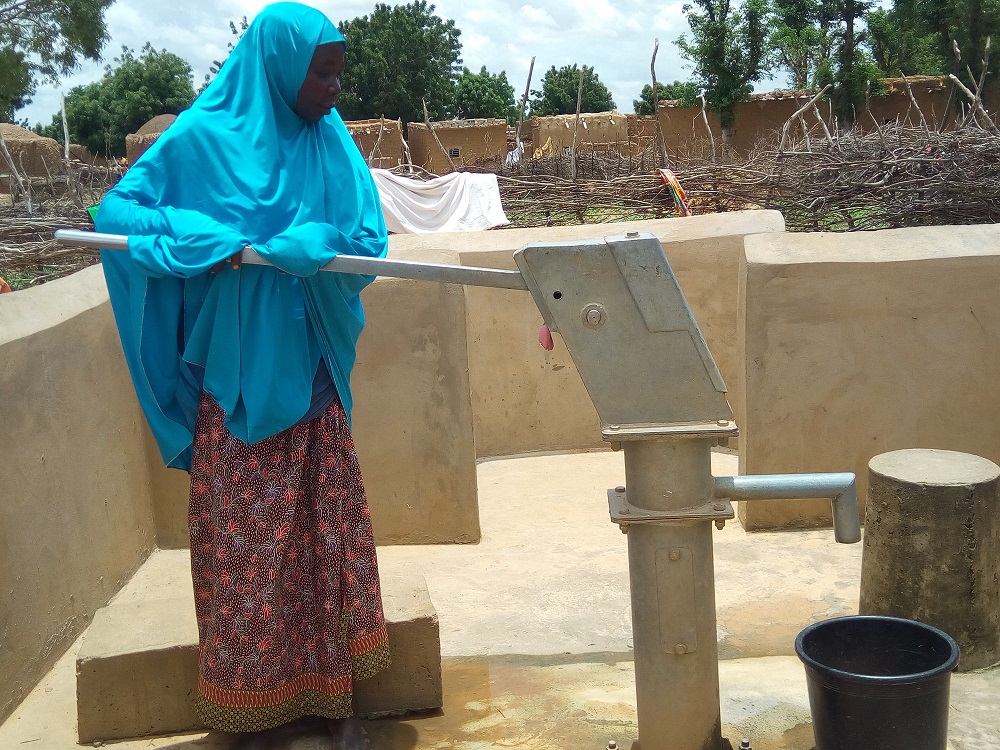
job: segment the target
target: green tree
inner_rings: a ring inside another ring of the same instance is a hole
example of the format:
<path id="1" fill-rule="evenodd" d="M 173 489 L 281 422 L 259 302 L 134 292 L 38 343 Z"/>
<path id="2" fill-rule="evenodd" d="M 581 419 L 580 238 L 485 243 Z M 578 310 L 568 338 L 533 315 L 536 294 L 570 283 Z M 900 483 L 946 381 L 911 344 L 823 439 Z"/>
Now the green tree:
<path id="1" fill-rule="evenodd" d="M 117 157 L 125 155 L 125 136 L 136 131 L 152 117 L 162 114 L 177 114 L 190 106 L 194 99 L 191 66 L 181 58 L 164 50 L 156 51 L 147 42 L 138 58 L 128 47 L 123 47 L 121 56 L 115 59 L 116 67 L 108 66 L 101 80 L 72 90 L 66 98 L 66 108 L 71 140 L 85 146 L 94 154 L 110 154 Z M 41 133 L 62 141 L 61 117 L 57 115 Z"/>
<path id="2" fill-rule="evenodd" d="M 455 114 L 461 118 L 500 118 L 510 121 L 511 116 L 517 118 L 517 112 L 514 107 L 514 88 L 508 81 L 504 70 L 494 76 L 483 66 L 478 74 L 464 68 L 456 83 L 455 96 Z"/>
<path id="3" fill-rule="evenodd" d="M 580 68 L 575 64 L 557 69 L 553 65 L 543 78 L 541 91 L 532 90 L 531 115 L 545 115 L 575 114 L 580 80 Z M 602 112 L 612 110 L 616 107 L 610 92 L 591 67 L 583 65 L 583 83 L 581 99 L 581 112 Z"/>
<path id="4" fill-rule="evenodd" d="M 923 0 L 917 6 L 917 12 L 926 29 L 935 37 L 940 57 L 948 62 L 949 70 L 964 80 L 968 86 L 971 82 L 966 70 L 968 65 L 977 82 L 982 75 L 986 40 L 991 36 L 993 41 L 993 64 L 989 65 L 987 87 L 996 81 L 1000 67 L 996 62 L 996 48 L 1000 35 L 1000 0 Z M 958 45 L 962 58 L 960 63 L 953 58 L 952 42 Z"/>
<path id="5" fill-rule="evenodd" d="M 835 59 L 830 65 L 829 72 L 824 74 L 825 80 L 834 82 L 833 101 L 838 116 L 844 124 L 853 124 L 857 117 L 857 107 L 864 98 L 869 84 L 874 84 L 877 89 L 883 75 L 863 44 L 866 38 L 865 31 L 859 31 L 858 23 L 872 7 L 873 3 L 869 0 L 841 0 L 839 38 Z"/>
<path id="6" fill-rule="evenodd" d="M 15 110 L 28 103 L 40 80 L 55 81 L 72 70 L 82 58 L 99 60 L 101 51 L 108 38 L 104 15 L 114 0 L 0 0 L 0 121 L 12 120 Z"/>
<path id="7" fill-rule="evenodd" d="M 939 52 L 937 38 L 928 30 L 919 13 L 916 0 L 897 0 L 891 9 L 877 8 L 865 14 L 866 35 L 865 43 L 875 62 L 886 77 L 898 76 L 901 72 L 905 75 L 942 75 L 948 70 L 947 62 Z"/>
<path id="8" fill-rule="evenodd" d="M 775 0 L 771 34 L 769 42 L 774 51 L 777 64 L 790 73 L 792 87 L 799 89 L 807 88 L 814 84 L 817 70 L 830 61 L 835 43 L 835 27 L 838 21 L 837 0 Z"/>
<path id="9" fill-rule="evenodd" d="M 377 4 L 371 14 L 340 23 L 339 28 L 347 43 L 346 65 L 342 81 L 343 90 L 337 106 L 344 119 L 399 118 L 406 122 L 423 120 L 423 99 L 432 119 L 445 119 L 453 114 L 456 81 L 461 67 L 460 31 L 452 20 L 445 20 L 434 14 L 435 7 L 424 0 L 414 0 L 408 4 L 391 7 L 383 3 Z"/>
<path id="10" fill-rule="evenodd" d="M 674 100 L 679 101 L 682 106 L 692 106 L 697 102 L 700 92 L 698 85 L 693 82 L 685 82 L 675 81 L 671 84 L 665 84 L 657 82 L 657 101 Z M 634 112 L 638 115 L 654 115 L 653 96 L 653 89 L 651 84 L 646 84 L 641 91 L 640 99 L 633 101 Z"/>
<path id="11" fill-rule="evenodd" d="M 14 112 L 30 102 L 30 96 L 34 91 L 34 85 L 29 68 L 22 53 L 9 49 L 0 49 L 0 122 L 13 122 Z"/>
<path id="12" fill-rule="evenodd" d="M 769 18 L 767 0 L 746 0 L 740 8 L 734 8 L 730 0 L 695 0 L 695 5 L 687 4 L 683 6 L 691 31 L 690 41 L 684 34 L 676 40 L 682 56 L 692 63 L 695 80 L 705 92 L 709 107 L 719 115 L 724 144 L 731 146 L 734 138 L 737 103 L 748 99 L 753 90 L 753 83 L 762 80 L 771 67 L 766 31 Z"/>

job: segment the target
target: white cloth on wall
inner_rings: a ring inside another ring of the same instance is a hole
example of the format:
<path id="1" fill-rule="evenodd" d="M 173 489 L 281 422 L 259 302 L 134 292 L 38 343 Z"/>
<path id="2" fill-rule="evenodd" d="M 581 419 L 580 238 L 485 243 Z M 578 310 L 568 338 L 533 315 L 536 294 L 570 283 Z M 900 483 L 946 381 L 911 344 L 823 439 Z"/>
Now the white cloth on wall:
<path id="1" fill-rule="evenodd" d="M 384 169 L 371 169 L 378 190 L 388 230 L 395 233 L 421 233 L 467 231 L 480 231 L 510 223 L 502 207 L 496 174 L 455 172 L 425 182 L 401 176 Z"/>

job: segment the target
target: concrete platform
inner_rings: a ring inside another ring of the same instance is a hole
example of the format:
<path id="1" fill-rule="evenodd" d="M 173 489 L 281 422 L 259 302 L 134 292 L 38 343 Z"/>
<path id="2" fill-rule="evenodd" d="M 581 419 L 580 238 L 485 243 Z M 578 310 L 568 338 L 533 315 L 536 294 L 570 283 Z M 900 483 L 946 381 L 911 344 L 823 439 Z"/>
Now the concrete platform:
<path id="1" fill-rule="evenodd" d="M 154 554 L 110 605 L 100 610 L 81 639 L 76 660 L 76 680 L 78 736 L 81 743 L 189 732 L 202 728 L 191 706 L 198 679 L 198 637 L 191 586 L 189 557 L 186 552 L 162 551 Z M 374 678 L 356 684 L 356 705 L 361 716 L 398 715 L 442 707 L 441 656 L 437 615 L 430 600 L 424 578 L 414 567 L 401 568 L 390 562 L 382 565 L 383 602 L 392 655 L 392 667 Z"/>
<path id="2" fill-rule="evenodd" d="M 608 519 L 606 489 L 623 482 L 622 454 L 604 452 L 516 458 L 482 463 L 478 468 L 483 539 L 479 545 L 380 548 L 382 571 L 418 566 L 423 572 L 440 621 L 444 707 L 428 715 L 365 722 L 376 750 L 479 750 L 512 746 L 528 750 L 603 750 L 611 738 L 624 748 L 636 733 L 628 599 L 626 539 Z M 794 635 L 814 620 L 857 612 L 862 545 L 836 545 L 829 530 L 748 534 L 732 522 L 714 536 L 719 614 L 721 705 L 726 738 L 749 737 L 755 750 L 809 750 L 813 745 L 804 672 L 793 652 Z M 76 747 L 75 660 L 79 642 L 0 729 L 0 749 L 63 750 Z M 952 676 L 950 739 L 953 750 L 981 750 L 996 746 L 1000 737 L 1000 670 Z M 231 737 L 205 732 L 114 743 L 115 750 L 229 750 Z M 274 736 L 270 750 L 328 750 L 321 726 L 302 722 Z M 175 562 L 155 569 L 154 583 L 165 592 L 188 582 L 188 572 Z M 716 474 L 736 474 L 736 456 L 719 452 L 713 456 Z M 131 585 L 116 601 L 129 601 Z M 153 560 L 170 560 L 159 552 Z"/>

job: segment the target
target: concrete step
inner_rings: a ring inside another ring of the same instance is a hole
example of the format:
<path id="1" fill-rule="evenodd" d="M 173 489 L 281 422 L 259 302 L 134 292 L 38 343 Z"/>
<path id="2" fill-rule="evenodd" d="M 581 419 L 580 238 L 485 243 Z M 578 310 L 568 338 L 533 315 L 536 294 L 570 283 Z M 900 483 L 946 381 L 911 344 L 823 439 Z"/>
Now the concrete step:
<path id="1" fill-rule="evenodd" d="M 188 556 L 181 552 L 158 552 L 114 601 L 99 611 L 84 636 L 76 662 L 78 731 L 80 743 L 159 735 L 178 734 L 202 728 L 194 714 L 192 700 L 196 693 L 198 638 L 193 599 L 190 592 Z M 386 716 L 434 709 L 442 707 L 441 657 L 438 618 L 429 596 L 424 578 L 411 567 L 380 563 L 382 592 L 392 659 L 392 667 L 371 679 L 355 684 L 355 701 L 361 716 Z"/>

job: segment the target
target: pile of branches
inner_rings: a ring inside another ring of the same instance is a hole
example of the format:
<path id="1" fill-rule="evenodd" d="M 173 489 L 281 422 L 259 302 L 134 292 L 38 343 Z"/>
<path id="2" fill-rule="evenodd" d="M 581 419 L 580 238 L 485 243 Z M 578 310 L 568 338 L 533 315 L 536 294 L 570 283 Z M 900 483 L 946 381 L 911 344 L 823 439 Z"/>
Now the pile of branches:
<path id="1" fill-rule="evenodd" d="M 670 166 L 682 184 L 695 214 L 759 208 L 777 209 L 783 213 L 788 231 L 853 231 L 931 225 L 991 223 L 1000 220 L 1000 135 L 976 125 L 941 132 L 925 127 L 908 127 L 890 124 L 867 132 L 853 130 L 827 138 L 761 144 L 745 158 L 709 158 L 697 153 L 673 159 Z M 576 181 L 529 162 L 498 174 L 504 207 L 514 226 L 534 226 L 675 217 L 673 199 L 659 175 L 653 171 L 596 179 L 578 168 Z M 609 156 L 597 168 L 610 172 Z"/>
<path id="2" fill-rule="evenodd" d="M 10 205 L 0 204 L 0 275 L 16 289 L 37 285 L 67 275 L 98 262 L 98 253 L 92 249 L 60 246 L 53 240 L 53 232 L 58 228 L 94 229 L 85 207 L 100 203 L 105 193 L 120 179 L 124 171 L 118 164 L 98 165 L 71 160 L 68 170 L 42 178 L 13 175 L 7 179 L 9 196 L 0 194 L 0 201 L 9 197 Z"/>
<path id="3" fill-rule="evenodd" d="M 27 215 L 23 210 L 15 208 L 0 209 L 0 274 L 17 289 L 33 286 L 67 275 L 98 262 L 99 258 L 95 250 L 84 248 L 63 246 L 56 243 L 53 238 L 54 231 L 61 228 L 92 229 L 93 225 L 85 211 L 64 203 L 47 206 L 44 215 L 37 210 L 31 215 Z"/>
<path id="4" fill-rule="evenodd" d="M 686 166 L 678 173 L 689 195 L 697 204 L 717 210 L 752 207 L 773 208 L 782 211 L 789 231 L 852 231 L 919 226 L 991 223 L 1000 220 L 1000 135 L 974 126 L 943 132 L 915 127 L 883 126 L 870 133 L 852 132 L 804 149 L 804 141 L 789 148 L 757 151 L 740 164 Z"/>
<path id="5" fill-rule="evenodd" d="M 797 136 L 763 144 L 743 159 L 724 152 L 674 154 L 669 165 L 682 184 L 695 214 L 762 208 L 781 210 L 789 231 L 854 231 L 917 226 L 992 223 L 1000 221 L 1000 132 L 974 123 L 942 132 L 923 123 L 919 126 L 886 125 L 864 132 L 857 130 Z M 564 154 L 491 167 L 497 173 L 503 207 L 514 228 L 667 218 L 677 215 L 673 197 L 655 168 L 660 163 L 658 153 L 649 149 L 629 155 L 601 152 L 577 154 L 575 167 Z M 0 274 L 20 288 L 62 276 L 97 261 L 93 251 L 57 246 L 50 237 L 57 227 L 90 228 L 90 221 L 78 202 L 63 198 L 37 203 L 31 216 L 20 205 L 0 210 Z"/>

